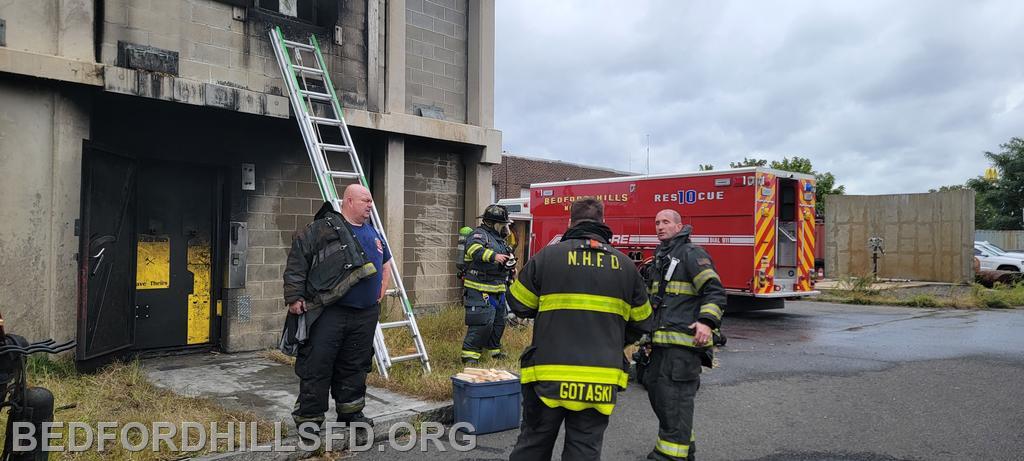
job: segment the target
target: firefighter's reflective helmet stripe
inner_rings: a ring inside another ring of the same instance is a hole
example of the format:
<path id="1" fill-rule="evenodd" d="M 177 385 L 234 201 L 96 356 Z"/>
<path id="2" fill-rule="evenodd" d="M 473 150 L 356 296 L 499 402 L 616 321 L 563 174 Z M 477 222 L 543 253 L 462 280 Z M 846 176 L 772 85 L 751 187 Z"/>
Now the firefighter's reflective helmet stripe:
<path id="1" fill-rule="evenodd" d="M 605 415 L 611 415 L 613 411 L 615 404 L 604 403 L 606 404 L 582 402 L 569 400 L 555 399 L 539 396 L 542 402 L 547 406 L 551 408 L 556 408 L 560 407 L 573 411 L 581 411 L 592 408 Z"/>
<path id="2" fill-rule="evenodd" d="M 628 380 L 628 374 L 619 368 L 611 368 L 573 365 L 535 365 L 521 369 L 521 383 L 526 384 L 541 381 L 572 382 L 577 382 L 597 384 L 611 384 L 626 388 Z"/>
<path id="3" fill-rule="evenodd" d="M 477 290 L 482 292 L 493 293 L 506 292 L 506 286 L 504 283 L 490 284 L 472 281 L 472 280 L 465 279 L 463 282 L 465 287 Z"/>
<path id="4" fill-rule="evenodd" d="M 481 355 L 481 353 L 463 349 L 461 352 L 461 357 L 463 358 L 480 359 Z"/>
<path id="5" fill-rule="evenodd" d="M 657 451 L 668 456 L 680 458 L 687 458 L 689 450 L 689 445 L 675 443 L 663 440 L 659 438 L 655 447 Z"/>
<path id="6" fill-rule="evenodd" d="M 702 304 L 700 310 L 700 314 L 707 314 L 712 316 L 720 320 L 723 314 L 723 310 L 716 304 L 712 303 Z"/>
<path id="7" fill-rule="evenodd" d="M 666 287 L 666 293 L 670 294 L 691 295 L 696 295 L 696 290 L 694 289 L 694 285 L 688 282 L 676 281 L 669 281 Z"/>
<path id="8" fill-rule="evenodd" d="M 693 282 L 695 286 L 697 291 L 700 291 L 703 286 L 708 280 L 715 279 L 719 279 L 718 274 L 714 270 L 709 268 L 704 270 L 699 273 L 693 278 Z"/>
<path id="9" fill-rule="evenodd" d="M 476 252 L 480 251 L 484 249 L 483 245 L 479 243 L 472 243 L 466 250 L 464 257 L 464 261 L 468 262 L 471 261 Z"/>
<path id="10" fill-rule="evenodd" d="M 510 289 L 512 296 L 521 304 L 531 309 L 536 309 L 540 306 L 539 297 L 531 291 L 516 278 Z"/>
<path id="11" fill-rule="evenodd" d="M 697 345 L 695 344 L 693 335 L 685 333 L 672 331 L 658 330 L 652 336 L 652 342 L 656 344 L 675 345 L 694 347 L 703 347 L 710 346 L 712 342 L 711 338 L 703 345 Z"/>

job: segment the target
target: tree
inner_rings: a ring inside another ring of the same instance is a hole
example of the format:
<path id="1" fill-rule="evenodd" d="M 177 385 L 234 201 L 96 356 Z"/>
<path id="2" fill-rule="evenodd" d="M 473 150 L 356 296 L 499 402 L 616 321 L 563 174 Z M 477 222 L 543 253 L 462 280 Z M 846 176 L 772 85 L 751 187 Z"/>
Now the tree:
<path id="1" fill-rule="evenodd" d="M 763 159 L 749 158 L 745 158 L 740 162 L 730 162 L 730 168 L 756 167 L 764 166 L 767 164 L 767 160 Z"/>
<path id="2" fill-rule="evenodd" d="M 929 193 L 942 192 L 950 191 L 967 190 L 971 190 L 970 186 L 964 185 L 948 185 L 946 186 L 942 186 L 937 189 L 929 189 Z"/>
<path id="3" fill-rule="evenodd" d="M 780 161 L 773 161 L 769 163 L 766 159 L 745 158 L 740 162 L 730 162 L 731 168 L 738 168 L 748 166 L 763 166 L 767 165 L 771 168 L 780 170 L 814 175 L 816 180 L 816 213 L 821 216 L 824 212 L 824 203 L 827 195 L 845 195 L 845 186 L 836 184 L 836 179 L 833 174 L 829 172 L 819 173 L 814 170 L 812 163 L 808 158 L 795 156 L 791 158 L 785 157 Z"/>
<path id="4" fill-rule="evenodd" d="M 1024 138 L 1013 137 L 1006 143 L 1000 145 L 1002 151 L 998 153 L 985 152 L 985 156 L 991 161 L 998 174 L 993 181 L 981 176 L 968 180 L 967 186 L 976 191 L 976 227 L 980 229 L 1003 230 L 1019 230 L 1024 228 L 1021 212 L 1024 207 Z"/>
<path id="5" fill-rule="evenodd" d="M 710 171 L 714 169 L 714 166 L 711 164 L 700 164 L 698 165 L 699 171 Z"/>

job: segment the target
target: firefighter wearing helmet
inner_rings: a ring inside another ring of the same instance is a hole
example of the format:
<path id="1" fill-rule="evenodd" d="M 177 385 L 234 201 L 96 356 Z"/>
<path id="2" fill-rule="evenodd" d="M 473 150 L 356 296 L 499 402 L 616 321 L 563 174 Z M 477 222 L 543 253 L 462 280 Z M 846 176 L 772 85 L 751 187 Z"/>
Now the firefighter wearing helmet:
<path id="1" fill-rule="evenodd" d="M 492 204 L 486 208 L 482 216 L 482 222 L 467 238 L 463 260 L 465 264 L 464 285 L 465 322 L 467 329 L 461 353 L 462 363 L 477 364 L 485 354 L 493 358 L 501 358 L 505 356 L 502 352 L 500 342 L 504 331 L 507 308 L 505 297 L 508 276 L 515 263 L 511 250 L 504 240 L 510 234 L 508 209 L 500 205 Z"/>

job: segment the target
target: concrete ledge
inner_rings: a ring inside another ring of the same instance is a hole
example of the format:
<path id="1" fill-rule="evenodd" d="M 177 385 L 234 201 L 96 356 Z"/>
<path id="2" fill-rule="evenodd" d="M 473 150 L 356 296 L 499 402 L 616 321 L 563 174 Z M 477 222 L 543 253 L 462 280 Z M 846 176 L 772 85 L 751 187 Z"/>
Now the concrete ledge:
<path id="1" fill-rule="evenodd" d="M 387 131 L 407 135 L 443 140 L 486 147 L 485 157 L 481 162 L 497 164 L 501 162 L 501 146 L 502 134 L 499 130 L 405 114 L 383 114 L 356 109 L 344 108 L 346 122 L 351 126 Z"/>
<path id="2" fill-rule="evenodd" d="M 168 101 L 213 107 L 247 113 L 282 118 L 289 118 L 289 102 L 286 97 L 254 92 L 249 90 L 182 78 L 164 74 L 107 65 L 103 72 L 103 86 L 105 91 Z"/>
<path id="3" fill-rule="evenodd" d="M 4 72 L 42 78 L 96 86 L 102 86 L 104 79 L 102 64 L 68 59 L 63 57 L 16 50 L 0 47 L 0 72 Z"/>

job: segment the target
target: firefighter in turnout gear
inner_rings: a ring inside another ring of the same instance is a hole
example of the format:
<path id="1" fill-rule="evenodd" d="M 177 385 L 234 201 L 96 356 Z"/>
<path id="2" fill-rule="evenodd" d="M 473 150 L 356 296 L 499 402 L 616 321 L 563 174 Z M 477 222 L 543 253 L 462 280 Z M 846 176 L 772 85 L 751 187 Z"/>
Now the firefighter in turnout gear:
<path id="1" fill-rule="evenodd" d="M 491 205 L 486 208 L 482 217 L 482 224 L 474 230 L 467 239 L 463 259 L 465 263 L 465 273 L 463 277 L 464 288 L 465 322 L 467 329 L 461 353 L 462 363 L 477 364 L 484 353 L 493 358 L 500 358 L 505 356 L 501 351 L 500 341 L 504 331 L 507 308 L 505 295 L 510 268 L 506 265 L 510 260 L 511 251 L 504 241 L 508 234 L 509 217 L 505 207 L 498 205 Z"/>
<path id="2" fill-rule="evenodd" d="M 608 244 L 613 234 L 603 222 L 603 203 L 591 197 L 573 201 L 569 227 L 560 242 L 546 247 L 529 260 L 510 289 L 509 304 L 516 316 L 535 318 L 532 343 L 521 355 L 521 372 L 523 417 L 519 437 L 509 460 L 550 460 L 561 424 L 565 424 L 565 439 L 561 460 L 600 460 L 603 436 L 616 401 L 616 392 L 627 387 L 629 364 L 624 355 L 624 346 L 634 342 L 652 329 L 652 312 L 644 282 L 630 258 Z"/>
<path id="3" fill-rule="evenodd" d="M 655 320 L 655 330 L 651 336 L 653 351 L 643 379 L 654 411 L 659 419 L 659 431 L 654 450 L 648 455 L 648 459 L 665 460 L 694 460 L 695 444 L 693 421 L 695 395 L 700 386 L 701 365 L 712 367 L 711 349 L 714 331 L 720 327 L 726 300 L 725 291 L 708 254 L 690 241 L 691 227 L 683 224 L 679 213 L 667 208 L 656 215 L 655 225 L 660 244 L 656 252 L 650 290 Z"/>

